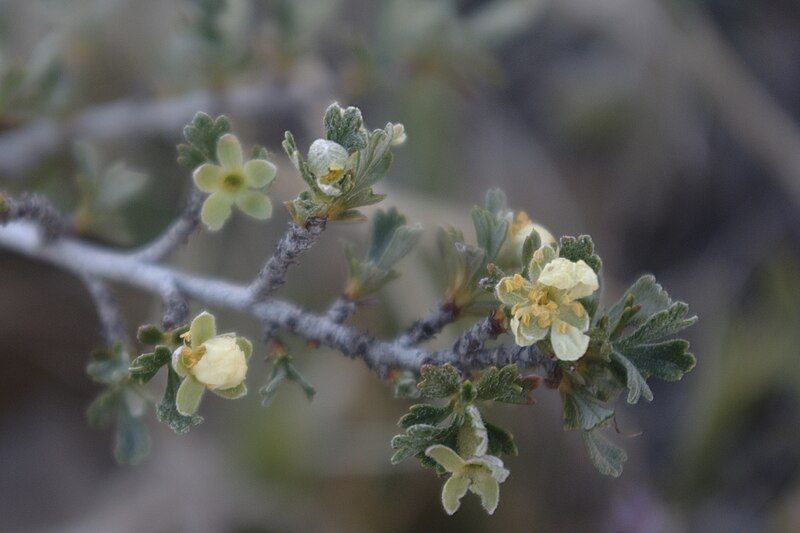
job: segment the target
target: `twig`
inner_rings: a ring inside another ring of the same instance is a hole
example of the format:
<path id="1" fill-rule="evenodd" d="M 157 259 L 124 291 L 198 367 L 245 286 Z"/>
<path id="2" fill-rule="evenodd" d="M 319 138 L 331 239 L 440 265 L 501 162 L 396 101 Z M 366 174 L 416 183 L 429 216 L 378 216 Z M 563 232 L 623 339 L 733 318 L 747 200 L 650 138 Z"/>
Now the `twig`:
<path id="1" fill-rule="evenodd" d="M 492 315 L 478 322 L 462 334 L 456 341 L 453 346 L 453 351 L 461 356 L 465 356 L 482 348 L 485 342 L 497 338 L 504 330 L 502 326 L 493 313 Z"/>
<path id="2" fill-rule="evenodd" d="M 290 266 L 296 263 L 299 256 L 316 242 L 326 226 L 326 218 L 311 218 L 304 228 L 294 222 L 290 222 L 288 232 L 279 240 L 274 253 L 266 263 L 250 287 L 250 296 L 253 301 L 259 301 L 268 297 L 281 285 L 285 282 L 285 276 Z"/>
<path id="3" fill-rule="evenodd" d="M 84 275 L 124 283 L 162 296 L 166 284 L 170 283 L 187 296 L 209 305 L 227 308 L 250 314 L 262 322 L 334 348 L 351 357 L 363 359 L 370 367 L 379 371 L 389 367 L 416 370 L 424 363 L 442 364 L 447 362 L 461 368 L 478 368 L 495 364 L 519 363 L 523 367 L 538 366 L 546 362 L 546 357 L 534 348 L 522 348 L 512 345 L 474 351 L 466 361 L 452 350 L 431 352 L 393 342 L 380 341 L 364 333 L 347 326 L 333 322 L 329 318 L 311 313 L 293 304 L 276 299 L 254 303 L 250 298 L 250 288 L 218 279 L 191 274 L 165 266 L 140 261 L 128 254 L 117 252 L 70 238 L 64 238 L 45 246 L 41 245 L 37 232 L 37 225 L 29 222 L 21 222 L 0 228 L 0 247 Z"/>
<path id="4" fill-rule="evenodd" d="M 128 344 L 129 339 L 125 323 L 116 300 L 105 282 L 97 277 L 90 275 L 84 275 L 82 278 L 94 302 L 97 313 L 102 326 L 103 337 L 108 345 L 112 346 L 117 343 Z"/>
<path id="5" fill-rule="evenodd" d="M 179 246 L 185 243 L 198 226 L 200 221 L 199 217 L 205 195 L 197 190 L 192 190 L 185 206 L 178 217 L 163 233 L 148 244 L 130 253 L 135 259 L 145 262 L 157 262 L 167 257 Z"/>
<path id="6" fill-rule="evenodd" d="M 162 317 L 162 325 L 166 330 L 170 330 L 187 323 L 189 311 L 189 305 L 187 300 L 181 291 L 172 283 L 164 283 L 162 298 L 164 303 L 164 309 Z"/>
<path id="7" fill-rule="evenodd" d="M 325 316 L 334 323 L 341 324 L 345 322 L 349 316 L 351 316 L 355 311 L 357 306 L 356 302 L 352 300 L 345 295 L 340 295 L 331 305 L 328 309 Z"/>
<path id="8" fill-rule="evenodd" d="M 10 198 L 0 194 L 0 225 L 15 220 L 27 220 L 37 222 L 44 242 L 50 242 L 55 240 L 64 233 L 64 224 L 61 215 L 50 203 L 46 198 L 38 195 L 25 193 L 16 198 Z"/>
<path id="9" fill-rule="evenodd" d="M 426 316 L 414 322 L 400 337 L 397 342 L 401 346 L 413 346 L 429 340 L 439 333 L 445 326 L 453 322 L 458 317 L 458 311 L 452 304 L 442 303 L 434 309 L 429 312 Z"/>
<path id="10" fill-rule="evenodd" d="M 40 161 L 61 151 L 75 139 L 101 139 L 105 141 L 161 136 L 172 139 L 180 128 L 187 123 L 198 110 L 211 108 L 221 95 L 205 90 L 156 101 L 123 99 L 83 109 L 67 120 L 39 120 L 0 135 L 0 174 L 7 178 L 21 179 Z M 286 110 L 315 109 L 330 93 L 322 77 L 320 83 L 282 84 L 269 80 L 261 83 L 233 88 L 222 95 L 231 115 L 254 119 L 272 116 L 285 116 Z"/>

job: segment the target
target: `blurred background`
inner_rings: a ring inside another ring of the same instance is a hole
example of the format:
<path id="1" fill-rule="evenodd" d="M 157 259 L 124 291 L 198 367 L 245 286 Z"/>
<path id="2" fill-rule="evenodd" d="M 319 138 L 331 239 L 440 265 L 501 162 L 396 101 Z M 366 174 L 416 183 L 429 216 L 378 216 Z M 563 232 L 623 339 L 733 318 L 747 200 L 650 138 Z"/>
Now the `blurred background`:
<path id="1" fill-rule="evenodd" d="M 389 338 L 437 302 L 441 290 L 431 272 L 432 236 L 438 224 L 460 225 L 470 235 L 468 210 L 492 187 L 503 187 L 514 205 L 558 235 L 591 234 L 604 261 L 605 303 L 612 303 L 638 274 L 652 271 L 675 298 L 687 301 L 702 320 L 688 332 L 699 366 L 679 383 L 653 382 L 654 403 L 618 406 L 619 442 L 631 455 L 621 478 L 614 481 L 595 472 L 576 434 L 562 432 L 558 394 L 543 389 L 534 408 L 493 407 L 490 414 L 515 433 L 521 455 L 508 461 L 512 475 L 502 487 L 500 507 L 490 519 L 470 495 L 456 516 L 448 519 L 439 503 L 441 480 L 412 461 L 391 467 L 389 441 L 410 401 L 398 400 L 362 363 L 296 343 L 296 363 L 318 389 L 313 403 L 288 384 L 266 410 L 253 393 L 240 402 L 205 401 L 205 424 L 181 437 L 152 419 L 153 455 L 138 467 L 116 466 L 111 453 L 111 432 L 89 428 L 83 412 L 99 389 L 83 372 L 88 353 L 102 341 L 91 301 L 78 278 L 0 250 L 0 528 L 4 531 L 383 531 L 594 531 L 621 532 L 704 531 L 800 531 L 800 31 L 800 4 L 792 0 L 106 0 L 0 0 L 0 189 L 41 192 L 70 214 L 86 239 L 122 248 L 144 243 L 168 225 L 192 184 L 174 158 L 182 127 L 197 110 L 228 114 L 244 142 L 265 144 L 275 155 L 280 174 L 271 196 L 276 204 L 297 194 L 302 184 L 280 148 L 283 131 L 290 128 L 304 147 L 321 133 L 321 114 L 331 101 L 360 106 L 370 127 L 402 121 L 409 135 L 380 191 L 390 194 L 383 207 L 394 205 L 429 231 L 420 249 L 402 263 L 404 275 L 350 321 Z M 280 209 L 266 226 L 237 216 L 221 236 L 199 232 L 170 261 L 179 268 L 245 281 L 252 277 L 286 227 L 287 212 Z M 341 291 L 345 269 L 342 241 L 363 242 L 366 224 L 331 224 L 322 241 L 291 274 L 282 295 L 322 311 Z M 117 286 L 131 328 L 159 319 L 159 304 L 149 295 Z M 220 312 L 221 327 L 259 338 L 257 325 L 244 317 Z M 268 365 L 252 364 L 248 379 L 253 392 L 267 379 Z M 449 344 L 459 325 L 450 327 L 432 346 Z"/>

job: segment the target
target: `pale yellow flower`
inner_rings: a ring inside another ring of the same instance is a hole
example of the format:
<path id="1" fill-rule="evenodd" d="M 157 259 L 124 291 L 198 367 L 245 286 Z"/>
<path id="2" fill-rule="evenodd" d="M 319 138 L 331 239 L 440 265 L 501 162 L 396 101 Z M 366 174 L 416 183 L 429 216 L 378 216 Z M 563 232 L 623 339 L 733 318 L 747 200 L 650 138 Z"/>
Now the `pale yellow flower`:
<path id="1" fill-rule="evenodd" d="M 510 324 L 516 343 L 521 346 L 528 346 L 545 338 L 549 333 L 554 352 L 559 359 L 567 361 L 577 360 L 585 354 L 590 339 L 585 333 L 591 324 L 588 314 L 578 299 L 591 295 L 600 287 L 596 273 L 582 260 L 574 262 L 564 258 L 557 258 L 555 250 L 548 246 L 543 246 L 534 252 L 529 268 L 529 277 L 525 278 L 519 274 L 503 278 L 496 286 L 496 295 L 501 302 L 511 307 L 512 316 Z"/>

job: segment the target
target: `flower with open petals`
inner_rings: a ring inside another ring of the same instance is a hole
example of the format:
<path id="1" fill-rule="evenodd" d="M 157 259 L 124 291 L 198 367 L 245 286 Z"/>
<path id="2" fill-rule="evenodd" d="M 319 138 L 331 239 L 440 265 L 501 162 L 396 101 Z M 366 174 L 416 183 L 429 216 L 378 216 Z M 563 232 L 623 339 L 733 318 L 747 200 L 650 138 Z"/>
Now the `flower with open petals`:
<path id="1" fill-rule="evenodd" d="M 543 246 L 534 252 L 528 271 L 528 279 L 519 274 L 501 279 L 496 287 L 496 295 L 501 302 L 511 307 L 512 316 L 510 324 L 516 343 L 521 346 L 529 346 L 546 337 L 548 333 L 556 356 L 561 360 L 574 361 L 583 356 L 588 348 L 589 338 L 585 333 L 591 324 L 588 314 L 578 299 L 590 296 L 600 287 L 596 273 L 582 259 L 576 262 L 563 258 L 556 257 L 556 252 L 550 246 Z"/>
<path id="2" fill-rule="evenodd" d="M 482 504 L 487 513 L 492 514 L 496 509 L 499 502 L 499 484 L 505 481 L 510 473 L 504 468 L 502 460 L 491 455 L 475 456 L 465 460 L 449 447 L 442 445 L 432 445 L 425 451 L 426 455 L 434 460 L 448 472 L 452 474 L 444 485 L 442 493 L 442 502 L 446 512 L 450 515 L 454 514 L 460 506 L 460 500 L 468 490 L 480 496 Z"/>
<path id="3" fill-rule="evenodd" d="M 252 344 L 247 339 L 231 334 L 217 335 L 214 316 L 204 311 L 193 320 L 185 339 L 186 345 L 177 349 L 173 354 L 172 365 L 176 372 L 184 379 L 177 392 L 176 402 L 179 413 L 189 416 L 196 412 L 205 389 L 225 398 L 234 399 L 244 396 L 247 391 L 244 381 L 247 373 L 247 362 L 252 352 Z"/>
<path id="4" fill-rule="evenodd" d="M 224 134 L 217 143 L 217 157 L 219 164 L 206 163 L 198 167 L 193 174 L 194 183 L 202 191 L 210 194 L 202 206 L 201 219 L 208 229 L 214 231 L 220 230 L 230 216 L 234 204 L 246 214 L 259 220 L 268 219 L 272 213 L 272 205 L 264 190 L 274 179 L 277 171 L 275 165 L 265 159 L 254 159 L 244 162 L 242 148 L 237 138 L 231 134 Z"/>

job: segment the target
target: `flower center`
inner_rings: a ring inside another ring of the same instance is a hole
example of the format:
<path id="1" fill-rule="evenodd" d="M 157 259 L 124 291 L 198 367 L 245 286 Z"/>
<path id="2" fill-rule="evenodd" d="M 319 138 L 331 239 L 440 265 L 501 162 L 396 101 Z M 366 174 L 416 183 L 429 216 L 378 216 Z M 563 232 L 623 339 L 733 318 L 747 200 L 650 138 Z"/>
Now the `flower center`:
<path id="1" fill-rule="evenodd" d="M 528 294 L 529 304 L 524 307 L 518 307 L 514 311 L 519 313 L 519 320 L 524 325 L 529 325 L 534 317 L 539 328 L 546 328 L 552 325 L 554 317 L 558 314 L 559 304 L 568 305 L 572 302 L 567 295 L 560 295 L 552 288 L 542 285 L 536 285 Z"/>
<path id="2" fill-rule="evenodd" d="M 323 184 L 328 185 L 338 182 L 341 178 L 344 173 L 343 167 L 336 165 L 331 165 L 327 174 L 319 177 L 319 182 Z"/>
<path id="3" fill-rule="evenodd" d="M 236 192 L 240 190 L 244 184 L 244 178 L 238 174 L 234 173 L 228 175 L 223 178 L 222 183 L 224 189 L 230 192 Z"/>
<path id="4" fill-rule="evenodd" d="M 181 362 L 185 368 L 189 369 L 196 365 L 198 361 L 202 358 L 206 351 L 206 347 L 202 346 L 195 349 L 192 349 L 184 345 L 180 353 Z"/>

